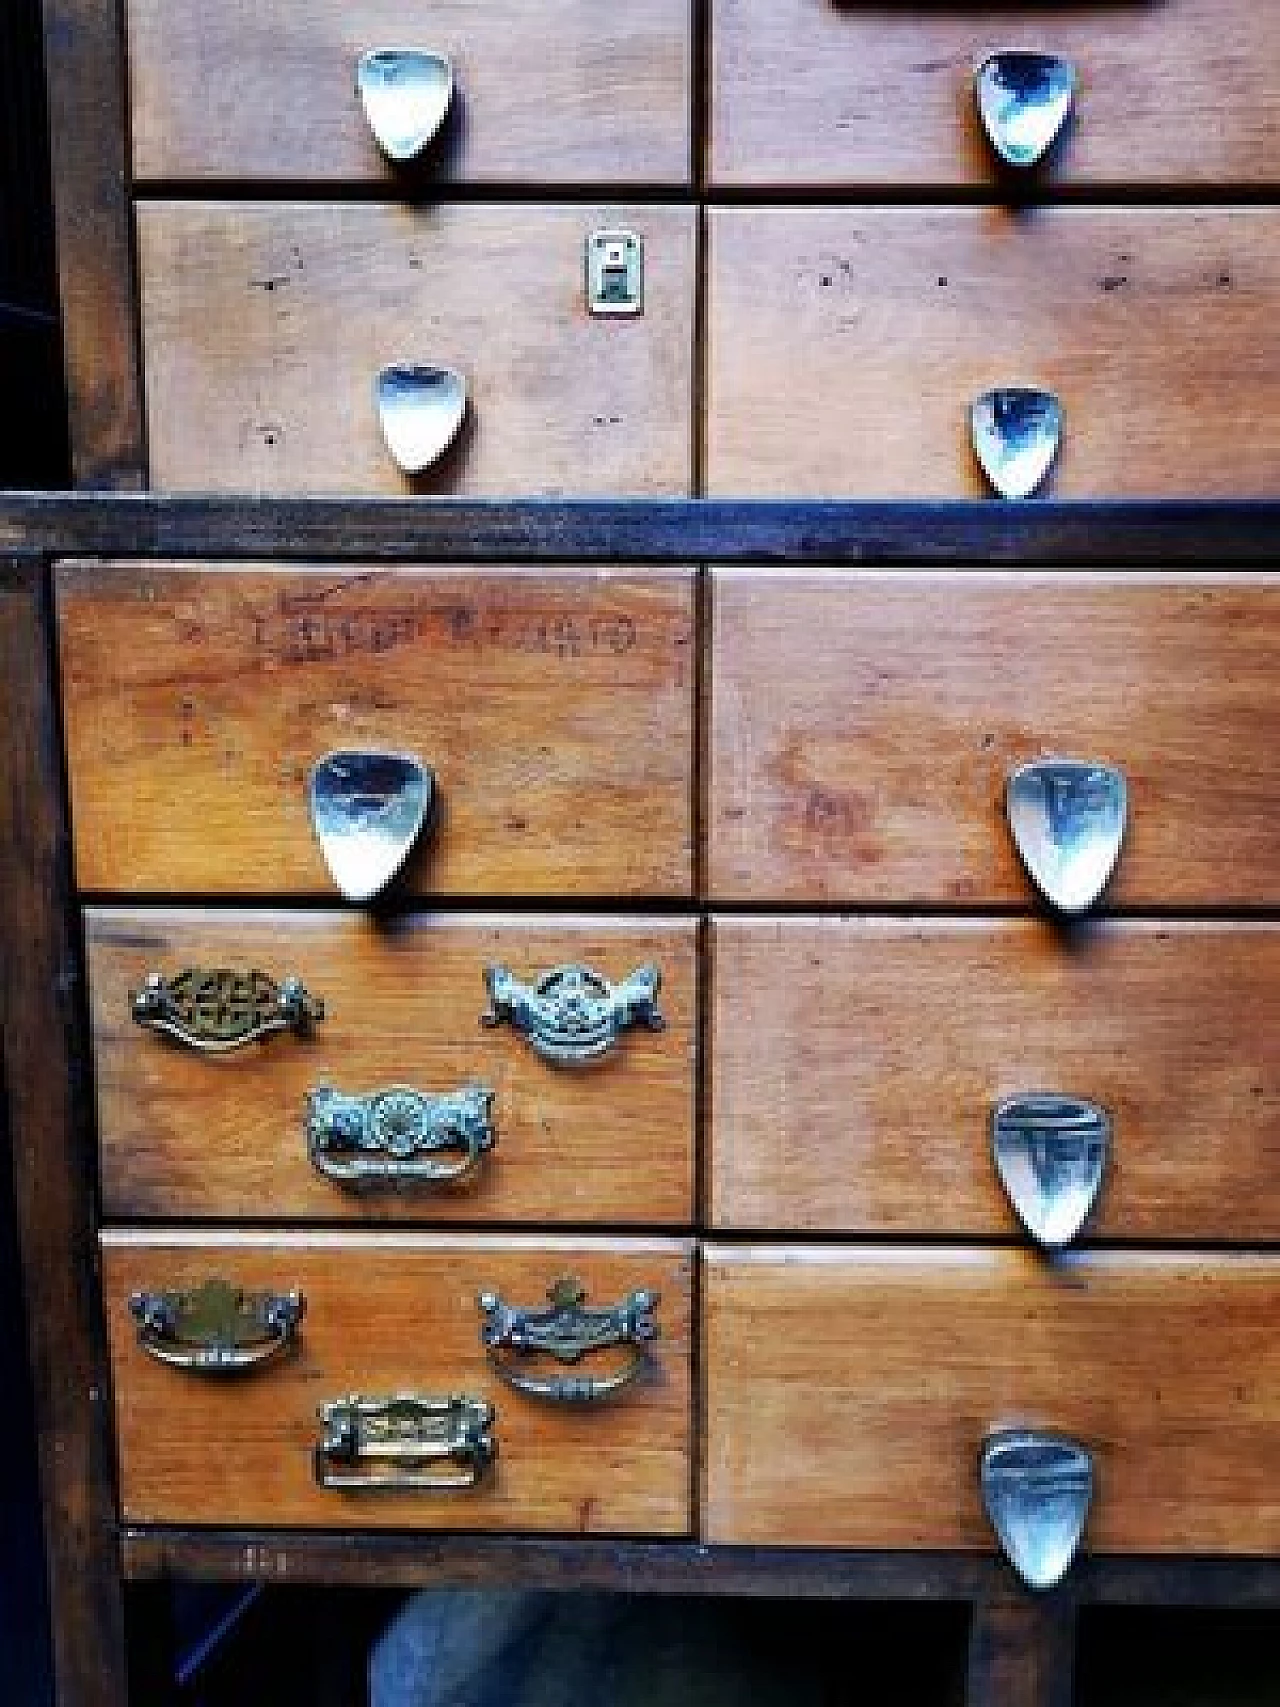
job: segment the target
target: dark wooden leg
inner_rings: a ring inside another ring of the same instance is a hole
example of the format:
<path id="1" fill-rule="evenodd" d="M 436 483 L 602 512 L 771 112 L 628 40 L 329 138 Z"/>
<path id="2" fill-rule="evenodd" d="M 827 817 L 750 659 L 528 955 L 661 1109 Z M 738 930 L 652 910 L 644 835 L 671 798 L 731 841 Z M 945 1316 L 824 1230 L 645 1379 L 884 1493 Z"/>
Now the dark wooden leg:
<path id="1" fill-rule="evenodd" d="M 104 1329 L 97 1275 L 94 1130 L 88 1089 L 84 1001 L 73 909 L 45 565 L 36 558 L 0 559 L 0 900 L 0 1016 L 16 1211 L 39 1451 L 56 1695 L 59 1707 L 127 1707 L 124 1624 L 115 1525 L 114 1476 Z"/>
<path id="2" fill-rule="evenodd" d="M 1074 1691 L 1075 1630 L 1075 1605 L 1056 1597 L 1037 1598 L 1029 1595 L 981 1601 L 974 1605 L 969 1645 L 966 1707 L 1072 1707 Z"/>

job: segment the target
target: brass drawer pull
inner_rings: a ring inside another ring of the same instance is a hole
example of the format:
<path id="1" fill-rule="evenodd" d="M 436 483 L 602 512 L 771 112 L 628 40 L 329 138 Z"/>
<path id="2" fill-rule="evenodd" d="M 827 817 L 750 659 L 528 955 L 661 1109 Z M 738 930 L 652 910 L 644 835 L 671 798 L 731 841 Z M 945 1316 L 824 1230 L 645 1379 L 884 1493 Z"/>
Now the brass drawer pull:
<path id="1" fill-rule="evenodd" d="M 627 1029 L 640 1026 L 660 1032 L 666 1023 L 656 1004 L 661 981 L 657 966 L 641 966 L 616 986 L 592 969 L 579 965 L 560 966 L 542 975 L 531 985 L 523 982 L 504 966 L 491 964 L 484 973 L 490 1007 L 481 1015 L 483 1025 L 494 1027 L 507 1022 L 523 1034 L 537 1055 L 556 1065 L 580 1065 L 598 1059 L 616 1046 Z"/>
<path id="2" fill-rule="evenodd" d="M 1109 765 L 1064 758 L 1052 758 L 1025 764 L 1011 774 L 1006 785 L 1006 814 L 1013 839 L 1029 876 L 1049 904 L 1064 915 L 1081 914 L 1093 906 L 1108 883 L 1118 860 L 1127 825 L 1127 786 L 1122 772 Z"/>
<path id="3" fill-rule="evenodd" d="M 243 1291 L 218 1278 L 190 1290 L 133 1293 L 128 1308 L 138 1324 L 138 1343 L 152 1357 L 175 1368 L 209 1374 L 235 1374 L 255 1369 L 290 1349 L 305 1311 L 305 1299 L 297 1290 L 284 1294 Z"/>
<path id="4" fill-rule="evenodd" d="M 366 903 L 382 891 L 399 871 L 424 827 L 428 824 L 435 796 L 434 774 L 413 754 L 366 750 L 345 750 L 328 753 L 313 766 L 308 782 L 308 802 L 312 826 L 328 870 L 344 898 L 356 903 Z"/>
<path id="5" fill-rule="evenodd" d="M 441 459 L 456 438 L 466 413 L 468 401 L 466 380 L 452 368 L 400 361 L 383 367 L 377 378 L 375 392 L 379 420 L 385 443 L 399 469 L 409 475 L 421 474 Z"/>
<path id="6" fill-rule="evenodd" d="M 975 80 L 977 103 L 983 127 L 993 148 L 1004 163 L 1021 170 L 1032 168 L 1043 160 L 1060 136 L 1073 106 L 1077 77 L 1072 63 L 1052 54 L 1015 50 L 993 53 L 976 69 Z"/>
<path id="7" fill-rule="evenodd" d="M 1011 500 L 1028 499 L 1043 485 L 1057 457 L 1062 437 L 1064 416 L 1060 400 L 1046 389 L 1024 386 L 1010 386 L 988 390 L 975 399 L 969 412 L 972 447 L 986 478 L 998 496 Z"/>
<path id="8" fill-rule="evenodd" d="M 1091 1101 L 1062 1095 L 1035 1093 L 1004 1099 L 992 1110 L 992 1151 L 997 1173 L 1023 1225 L 1038 1244 L 1049 1250 L 1065 1248 L 1077 1237 L 1096 1202 L 1106 1168 L 1111 1138 L 1111 1121 L 1106 1109 Z"/>
<path id="9" fill-rule="evenodd" d="M 357 1188 L 407 1184 L 449 1186 L 468 1179 L 497 1142 L 491 1114 L 495 1091 L 478 1085 L 447 1093 L 431 1094 L 400 1086 L 365 1095 L 349 1095 L 321 1085 L 308 1095 L 307 1130 L 309 1157 L 318 1171 L 341 1186 Z"/>
<path id="10" fill-rule="evenodd" d="M 492 1432 L 495 1410 L 489 1402 L 463 1396 L 427 1397 L 406 1394 L 384 1398 L 349 1397 L 322 1405 L 318 1413 L 324 1432 L 314 1454 L 315 1477 L 319 1486 L 342 1491 L 446 1491 L 467 1489 L 476 1485 L 497 1456 L 497 1442 Z"/>
<path id="11" fill-rule="evenodd" d="M 262 971 L 253 970 L 186 968 L 169 980 L 158 972 L 149 973 L 141 989 L 129 995 L 134 1022 L 202 1053 L 227 1053 L 285 1030 L 307 1037 L 324 1017 L 324 1001 L 312 997 L 297 977 L 287 977 L 279 983 Z"/>
<path id="12" fill-rule="evenodd" d="M 483 1292 L 477 1302 L 484 1318 L 481 1336 L 494 1368 L 509 1385 L 525 1394 L 558 1402 L 589 1403 L 608 1398 L 636 1379 L 649 1362 L 648 1346 L 659 1336 L 653 1313 L 661 1296 L 655 1291 L 635 1290 L 614 1307 L 585 1306 L 585 1289 L 573 1276 L 557 1280 L 548 1293 L 550 1308 L 530 1309 L 505 1304 L 496 1292 Z M 532 1372 L 520 1366 L 519 1358 L 541 1355 L 565 1365 L 577 1364 L 584 1356 L 618 1347 L 632 1347 L 632 1353 L 613 1373 L 599 1377 Z"/>
<path id="13" fill-rule="evenodd" d="M 983 1444 L 980 1461 L 981 1490 L 987 1514 L 1008 1560 L 1028 1588 L 1049 1589 L 1059 1583 L 1072 1565 L 1081 1540 L 1094 1490 L 1093 1455 L 1080 1443 L 1061 1435 L 1038 1430 L 1010 1429 L 991 1432 Z"/>
<path id="14" fill-rule="evenodd" d="M 448 56 L 412 49 L 382 49 L 365 52 L 357 62 L 356 87 L 369 127 L 383 153 L 395 164 L 407 164 L 426 150 L 446 118 L 454 95 L 454 74 Z"/>

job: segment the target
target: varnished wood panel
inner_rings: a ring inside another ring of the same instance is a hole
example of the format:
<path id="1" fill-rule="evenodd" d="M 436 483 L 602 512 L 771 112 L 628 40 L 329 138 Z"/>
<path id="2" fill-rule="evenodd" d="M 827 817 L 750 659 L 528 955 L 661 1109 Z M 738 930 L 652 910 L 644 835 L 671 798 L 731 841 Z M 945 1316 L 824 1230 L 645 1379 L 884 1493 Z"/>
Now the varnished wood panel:
<path id="1" fill-rule="evenodd" d="M 1109 1109 L 1114 1128 L 1112 1157 L 1090 1237 L 1257 1243 L 1280 1238 L 1280 1043 L 1255 1016 L 1280 1010 L 1280 927 L 1136 921 L 1087 925 L 1066 939 L 1048 922 L 1002 920 L 721 920 L 714 923 L 711 1053 L 713 1068 L 710 1156 L 713 1222 L 720 1228 L 1024 1238 L 990 1157 L 990 1109 L 1020 1091 L 1055 1091 L 1092 1098 Z"/>
<path id="2" fill-rule="evenodd" d="M 982 495 L 985 482 L 969 445 L 969 405 L 987 387 L 1026 383 L 1057 392 L 1065 412 L 1064 440 L 1049 490 L 1065 497 L 1259 497 L 1275 489 L 1280 472 L 1280 361 L 1271 332 L 1280 308 L 1280 214 L 1269 208 L 1025 207 L 719 207 L 710 213 L 707 490 L 717 496 L 951 498 Z"/>
<path id="3" fill-rule="evenodd" d="M 704 1534 L 709 1541 L 915 1548 L 993 1549 L 978 1490 L 978 1454 L 987 1430 L 1004 1425 L 1050 1426 L 1078 1438 L 1096 1453 L 1096 1489 L 1085 1545 L 1101 1553 L 1273 1555 L 1280 1546 L 1280 1344 L 1273 1328 L 1280 1299 L 1280 1257 L 1093 1253 L 1046 1263 L 1032 1253 L 971 1248 L 713 1247 L 707 1252 L 703 1287 L 707 1390 Z"/>
<path id="4" fill-rule="evenodd" d="M 133 165 L 138 179 L 185 179 L 427 182 L 458 178 L 515 184 L 682 183 L 688 181 L 692 31 L 689 0 L 638 0 L 621 12 L 603 10 L 592 0 L 442 0 L 406 5 L 400 0 L 230 0 L 199 12 L 158 0 L 129 0 Z M 395 176 L 376 146 L 355 92 L 356 61 L 366 49 L 409 45 L 450 55 L 455 69 L 455 110 L 418 170 Z"/>
<path id="5" fill-rule="evenodd" d="M 115 1383 L 122 1514 L 127 1521 L 368 1528 L 515 1529 L 591 1533 L 681 1534 L 688 1531 L 690 1472 L 690 1254 L 686 1246 L 650 1240 L 611 1245 L 581 1241 L 316 1234 L 140 1234 L 122 1231 L 103 1234 L 103 1265 Z M 477 1293 L 494 1288 L 510 1303 L 537 1305 L 554 1279 L 568 1271 L 580 1277 L 593 1301 L 615 1302 L 635 1287 L 658 1289 L 658 1338 L 645 1376 L 607 1405 L 553 1405 L 516 1393 L 491 1369 L 481 1342 Z M 354 1393 L 372 1396 L 410 1391 L 488 1397 L 496 1406 L 499 1455 L 490 1475 L 477 1489 L 455 1494 L 351 1494 L 318 1488 L 311 1468 L 319 1404 Z M 307 1304 L 295 1354 L 240 1380 L 202 1379 L 162 1365 L 140 1349 L 127 1307 L 129 1293 L 194 1284 L 213 1273 L 248 1289 L 302 1289 Z"/>
<path id="6" fill-rule="evenodd" d="M 712 174 L 716 184 L 911 185 L 989 184 L 996 180 L 994 160 L 976 115 L 973 70 L 992 51 L 1019 47 L 1062 54 L 1075 64 L 1079 80 L 1074 121 L 1043 176 L 1075 184 L 1274 184 L 1280 177 L 1280 97 L 1271 71 L 1280 56 L 1280 21 L 1273 8 L 1246 0 L 1162 0 L 1161 4 L 991 6 L 890 6 L 834 0 L 713 0 Z"/>
<path id="7" fill-rule="evenodd" d="M 334 894 L 309 825 L 306 772 L 328 750 L 369 746 L 416 752 L 437 775 L 438 825 L 409 865 L 405 881 L 417 893 L 674 895 L 689 891 L 691 858 L 693 582 L 688 571 L 394 571 L 121 565 L 64 565 L 59 578 L 63 684 L 79 884 L 88 890 Z"/>
<path id="8" fill-rule="evenodd" d="M 104 1206 L 107 1216 L 333 1218 L 688 1225 L 693 1217 L 696 948 L 694 923 L 536 917 L 409 917 L 379 927 L 351 914 L 88 910 L 86 917 Z M 426 1090 L 451 1090 L 471 1082 L 493 1088 L 497 1144 L 466 1187 L 351 1193 L 323 1177 L 308 1160 L 304 1118 L 307 1092 L 320 1083 L 356 1094 L 405 1083 Z M 528 980 L 563 962 L 583 962 L 617 980 L 645 962 L 661 968 L 664 1032 L 629 1031 L 613 1054 L 580 1071 L 556 1069 L 539 1059 L 512 1027 L 484 1028 L 484 967 L 500 962 Z M 278 978 L 296 974 L 325 1004 L 325 1018 L 307 1040 L 284 1035 L 224 1057 L 199 1056 L 144 1031 L 131 1019 L 130 996 L 151 969 L 173 974 L 184 966 L 262 968 Z"/>
<path id="9" fill-rule="evenodd" d="M 777 576 L 742 570 L 716 574 L 711 679 L 709 866 L 712 895 L 720 899 L 1032 906 L 1032 892 L 1004 821 L 1004 783 L 1011 768 L 1031 758 L 1059 753 L 1117 764 L 1129 784 L 1129 830 L 1105 905 L 1254 906 L 1280 901 L 1280 693 L 1274 663 L 1280 639 L 1280 581 L 1264 576 L 1195 575 L 907 574 L 833 571 Z"/>
<path id="10" fill-rule="evenodd" d="M 695 210 L 668 206 L 273 204 L 151 202 L 137 208 L 152 486 L 167 491 L 520 495 L 681 496 L 690 489 L 692 333 L 695 272 Z M 374 401 L 375 378 L 384 365 L 405 360 L 449 366 L 467 379 L 470 407 L 457 441 L 434 468 L 415 480 L 402 474 L 383 443 Z M 645 243 L 644 314 L 634 319 L 592 318 L 585 305 L 585 242 L 592 230 L 620 225 L 637 231 Z"/>

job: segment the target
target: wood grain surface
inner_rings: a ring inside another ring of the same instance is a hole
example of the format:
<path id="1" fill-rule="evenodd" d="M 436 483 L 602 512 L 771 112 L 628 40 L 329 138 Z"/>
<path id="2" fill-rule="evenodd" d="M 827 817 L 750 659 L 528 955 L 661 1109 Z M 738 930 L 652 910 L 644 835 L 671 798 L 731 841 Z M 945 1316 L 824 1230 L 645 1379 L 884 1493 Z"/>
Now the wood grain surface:
<path id="1" fill-rule="evenodd" d="M 334 749 L 369 747 L 414 752 L 436 773 L 437 826 L 410 861 L 404 881 L 417 894 L 687 895 L 691 882 L 693 576 L 685 571 L 386 571 L 119 565 L 63 565 L 58 580 L 63 685 L 79 885 L 89 891 L 335 894 L 310 828 L 305 783 L 312 763 Z"/>
<path id="2" fill-rule="evenodd" d="M 412 916 L 383 926 L 343 913 L 127 911 L 94 908 L 86 912 L 104 1211 L 108 1217 L 329 1218 L 686 1225 L 693 1220 L 696 946 L 693 922 L 592 920 L 575 917 Z M 465 1187 L 349 1192 L 322 1176 L 309 1162 L 305 1129 L 306 1094 L 320 1083 L 357 1095 L 403 1083 L 432 1092 L 482 1084 L 495 1090 L 496 1146 Z M 557 1069 L 540 1060 L 512 1027 L 483 1028 L 485 965 L 497 962 L 529 980 L 566 961 L 588 964 L 616 981 L 646 962 L 661 968 L 664 1032 L 630 1031 L 611 1055 L 583 1069 Z M 325 1005 L 325 1016 L 308 1039 L 284 1034 L 219 1058 L 195 1054 L 142 1029 L 131 1019 L 130 996 L 151 969 L 172 974 L 187 965 L 263 970 L 278 978 L 296 974 Z"/>
<path id="3" fill-rule="evenodd" d="M 711 181 L 727 185 L 960 185 L 998 182 L 994 160 L 976 115 L 973 69 L 993 51 L 1021 47 L 1064 55 L 1077 67 L 1075 118 L 1044 175 L 1049 181 L 1102 186 L 1275 184 L 1280 177 L 1280 92 L 1271 71 L 1280 55 L 1280 20 L 1273 8 L 1246 0 L 1162 0 L 1161 4 L 933 5 L 911 7 L 863 4 L 860 0 L 713 0 Z"/>
<path id="4" fill-rule="evenodd" d="M 375 1235 L 141 1233 L 118 1231 L 103 1234 L 103 1266 L 115 1382 L 122 1513 L 127 1521 L 405 1529 L 515 1529 L 583 1533 L 683 1534 L 690 1525 L 690 1254 L 687 1246 L 655 1241 L 625 1243 Z M 658 1337 L 647 1373 L 610 1403 L 583 1406 L 542 1403 L 510 1389 L 490 1366 L 480 1340 L 479 1291 L 494 1288 L 508 1303 L 538 1306 L 557 1276 L 576 1273 L 593 1302 L 615 1303 L 636 1287 L 659 1289 Z M 497 1462 L 478 1488 L 453 1494 L 344 1494 L 315 1485 L 311 1455 L 319 1436 L 317 1406 L 356 1393 L 371 1396 L 406 1392 L 487 1397 L 496 1407 Z M 249 1289 L 302 1290 L 307 1304 L 295 1354 L 241 1379 L 202 1378 L 164 1366 L 140 1349 L 126 1303 L 131 1292 L 194 1285 L 212 1274 Z"/>
<path id="5" fill-rule="evenodd" d="M 984 1435 L 996 1426 L 1047 1426 L 1077 1437 L 1096 1454 L 1096 1490 L 1085 1545 L 1101 1553 L 1268 1555 L 1280 1548 L 1280 1346 L 1274 1328 L 1280 1296 L 1280 1256 L 1089 1253 L 1047 1264 L 1030 1253 L 971 1248 L 711 1247 L 705 1253 L 703 1358 L 707 1381 L 704 1538 L 714 1542 L 987 1549 L 995 1545 L 979 1500 L 978 1455 Z"/>
<path id="6" fill-rule="evenodd" d="M 338 0 L 228 0 L 201 13 L 157 0 L 129 0 L 133 160 L 138 179 L 363 180 L 397 185 L 460 179 L 518 184 L 683 183 L 689 179 L 692 33 L 689 0 L 639 0 L 622 12 L 604 12 L 591 0 L 495 0 L 479 7 L 468 0 Z M 386 164 L 366 124 L 355 90 L 356 60 L 367 49 L 410 46 L 450 55 L 455 73 L 455 107 L 419 171 L 398 175 Z"/>
<path id="7" fill-rule="evenodd" d="M 1086 926 L 1065 937 L 1048 922 L 1006 920 L 719 919 L 714 923 L 710 1055 L 713 1066 L 709 1146 L 712 1223 L 724 1228 L 1024 1238 L 991 1161 L 990 1115 L 995 1102 L 1021 1092 L 1052 1091 L 1090 1098 L 1107 1108 L 1113 1120 L 1112 1158 L 1089 1237 L 1212 1242 L 1270 1242 L 1280 1238 L 1280 1043 L 1255 1017 L 1280 1005 L 1280 929 L 1272 925 L 1129 921 Z"/>
<path id="8" fill-rule="evenodd" d="M 969 442 L 969 404 L 990 386 L 1037 385 L 1056 391 L 1066 415 L 1062 446 L 1048 490 L 1065 497 L 1259 497 L 1275 490 L 1280 471 L 1280 359 L 1271 332 L 1280 304 L 1280 213 L 1270 207 L 723 207 L 710 210 L 706 486 L 712 496 L 956 498 L 981 495 L 986 487 Z"/>
<path id="9" fill-rule="evenodd" d="M 181 203 L 142 203 L 137 209 L 152 487 L 169 491 L 521 495 L 681 496 L 690 491 L 696 214 L 692 208 L 652 205 Z M 467 381 L 469 406 L 459 437 L 440 462 L 417 479 L 402 474 L 384 445 L 374 403 L 375 378 L 383 365 L 405 361 L 451 366 Z M 636 319 L 592 318 L 585 306 L 585 245 L 590 232 L 615 226 L 636 230 L 645 244 L 644 313 Z"/>
<path id="10" fill-rule="evenodd" d="M 1280 697 L 1274 663 L 1280 639 L 1280 582 L 1264 575 L 907 574 L 843 571 L 774 575 L 742 570 L 715 575 L 711 673 L 709 872 L 712 897 L 772 901 L 1031 906 L 1032 895 L 1004 819 L 1004 779 L 1019 762 L 1055 754 L 1117 764 L 1129 782 L 1129 830 L 1104 906 L 1253 907 L 1280 901 Z"/>

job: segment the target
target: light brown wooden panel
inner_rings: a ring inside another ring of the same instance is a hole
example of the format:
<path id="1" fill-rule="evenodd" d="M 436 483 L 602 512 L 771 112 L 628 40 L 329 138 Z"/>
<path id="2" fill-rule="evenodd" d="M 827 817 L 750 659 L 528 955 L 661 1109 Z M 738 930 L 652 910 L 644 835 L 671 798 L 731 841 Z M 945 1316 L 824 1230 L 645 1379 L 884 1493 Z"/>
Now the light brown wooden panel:
<path id="1" fill-rule="evenodd" d="M 1280 479 L 1280 358 L 1272 332 L 1280 307 L 1280 212 L 1262 208 L 1074 207 L 718 208 L 711 212 L 707 485 L 713 495 L 941 498 L 981 496 L 986 487 L 969 443 L 969 405 L 990 386 L 1033 384 L 1055 390 L 1065 411 L 1063 444 L 1049 490 L 1062 497 L 1264 496 Z"/>
<path id="2" fill-rule="evenodd" d="M 1056 753 L 1115 763 L 1129 780 L 1129 830 L 1105 905 L 1252 906 L 1280 901 L 1280 580 L 1261 575 L 928 574 L 831 570 L 792 575 L 729 571 L 715 575 L 710 752 L 709 873 L 716 899 L 1032 905 L 1032 892 L 1004 821 L 1004 780 L 1014 765 Z"/>
<path id="3" fill-rule="evenodd" d="M 691 1223 L 693 1215 L 696 948 L 694 923 L 468 916 L 406 918 L 380 927 L 349 914 L 89 910 L 86 919 L 104 1205 L 108 1216 L 333 1218 L 657 1224 Z M 465 1188 L 348 1193 L 319 1174 L 308 1161 L 305 1127 L 306 1094 L 319 1083 L 357 1094 L 404 1083 L 426 1090 L 450 1090 L 471 1082 L 494 1088 L 497 1145 Z M 581 1070 L 556 1069 L 539 1059 L 511 1027 L 484 1028 L 484 967 L 493 961 L 529 979 L 560 963 L 584 962 L 616 980 L 645 962 L 660 967 L 665 1032 L 630 1031 L 611 1055 Z M 278 978 L 296 974 L 325 1004 L 325 1017 L 308 1040 L 284 1035 L 220 1058 L 199 1055 L 165 1042 L 132 1022 L 129 996 L 152 969 L 172 974 L 185 965 L 263 969 Z"/>
<path id="4" fill-rule="evenodd" d="M 103 1234 L 103 1268 L 113 1366 L 122 1513 L 127 1521 L 359 1528 L 523 1529 L 574 1532 L 685 1533 L 689 1525 L 690 1447 L 690 1252 L 686 1246 L 654 1241 L 625 1243 L 367 1235 L 110 1233 Z M 634 1288 L 657 1288 L 659 1337 L 646 1375 L 607 1405 L 558 1405 L 517 1394 L 491 1369 L 480 1341 L 479 1291 L 493 1288 L 509 1303 L 538 1305 L 552 1281 L 567 1272 L 579 1276 L 591 1302 L 616 1302 Z M 450 1494 L 351 1494 L 322 1489 L 314 1481 L 311 1453 L 318 1439 L 317 1408 L 328 1400 L 403 1392 L 488 1397 L 496 1406 L 499 1455 L 489 1478 L 474 1490 Z M 130 1292 L 192 1286 L 213 1275 L 250 1289 L 302 1290 L 307 1306 L 294 1355 L 231 1381 L 193 1375 L 161 1365 L 139 1348 L 127 1305 Z"/>
<path id="5" fill-rule="evenodd" d="M 58 582 L 65 712 L 79 884 L 88 890 L 335 894 L 312 835 L 306 803 L 307 772 L 332 749 L 367 747 L 416 752 L 436 773 L 437 826 L 410 861 L 405 882 L 418 893 L 621 895 L 688 893 L 691 877 L 693 576 L 688 571 L 395 570 L 64 564 Z"/>
<path id="6" fill-rule="evenodd" d="M 706 1253 L 703 1320 L 707 1400 L 704 1538 L 712 1542 L 809 1544 L 872 1549 L 987 1549 L 994 1545 L 980 1502 L 977 1455 L 989 1428 L 1016 1425 L 1057 1428 L 1083 1441 L 1097 1456 L 1096 1490 L 1085 1545 L 1101 1553 L 1273 1554 L 1280 1543 L 1280 1342 L 1274 1329 L 1280 1301 L 1280 1257 L 1092 1253 L 1047 1265 L 1029 1253 L 975 1249 L 711 1248 Z"/>
<path id="7" fill-rule="evenodd" d="M 1280 94 L 1272 71 L 1280 55 L 1280 19 L 1272 7 L 1249 0 L 1163 0 L 1158 4 L 909 7 L 860 4 L 857 0 L 713 0 L 712 181 L 723 184 L 981 184 L 996 181 L 994 161 L 976 115 L 972 71 L 992 51 L 1019 47 L 1062 54 L 1075 64 L 1079 79 L 1074 122 L 1047 169 L 1049 180 L 1081 184 L 1174 183 L 1275 183 L 1280 176 Z"/>
<path id="8" fill-rule="evenodd" d="M 129 0 L 134 171 L 138 178 L 417 182 L 460 179 L 522 184 L 688 182 L 692 31 L 689 0 L 639 0 L 622 11 L 603 10 L 592 0 L 436 0 L 428 4 L 389 0 L 228 0 L 200 11 L 157 0 Z M 355 89 L 356 61 L 366 49 L 408 46 L 449 54 L 455 68 L 455 109 L 419 170 L 393 175 L 368 130 Z"/>
<path id="9" fill-rule="evenodd" d="M 1023 1237 L 990 1158 L 990 1110 L 998 1100 L 1022 1092 L 1054 1090 L 1102 1102 L 1113 1118 L 1113 1151 L 1090 1236 L 1195 1241 L 1272 1241 L 1280 1235 L 1280 1041 L 1255 1016 L 1280 1010 L 1280 929 L 1272 925 L 1132 922 L 1086 925 L 1065 942 L 1051 924 L 1027 920 L 718 920 L 713 928 L 711 1161 L 712 1221 L 719 1227 Z"/>
<path id="10" fill-rule="evenodd" d="M 137 207 L 152 485 L 157 489 L 273 493 L 455 493 L 475 495 L 686 495 L 690 487 L 692 327 L 695 280 L 694 209 L 656 206 L 253 204 L 149 202 Z M 375 376 L 384 365 L 405 360 L 449 366 L 465 376 L 471 403 L 458 439 L 438 465 L 416 480 L 401 474 L 383 443 L 374 402 Z M 638 231 L 645 243 L 644 314 L 634 319 L 594 318 L 585 307 L 585 242 L 591 231 L 621 226 Z"/>

